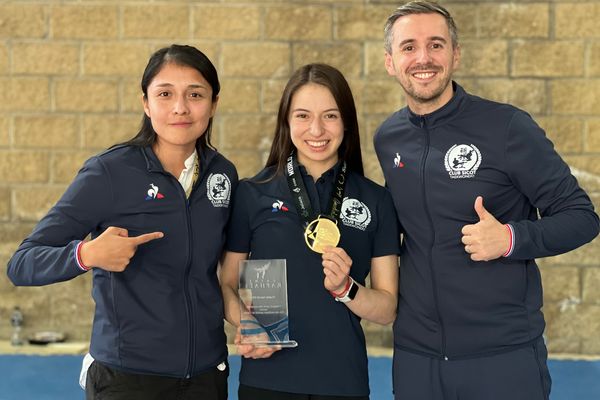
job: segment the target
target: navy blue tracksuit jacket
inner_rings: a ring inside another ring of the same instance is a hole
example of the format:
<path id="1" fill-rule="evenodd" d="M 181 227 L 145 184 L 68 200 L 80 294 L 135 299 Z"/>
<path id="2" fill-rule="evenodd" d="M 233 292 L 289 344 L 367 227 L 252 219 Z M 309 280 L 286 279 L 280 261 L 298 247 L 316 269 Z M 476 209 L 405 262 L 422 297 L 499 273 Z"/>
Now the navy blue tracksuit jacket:
<path id="1" fill-rule="evenodd" d="M 496 103 L 468 94 L 454 82 L 454 95 L 450 102 L 429 115 L 419 116 L 404 108 L 390 116 L 376 132 L 374 144 L 388 186 L 391 192 L 404 234 L 401 257 L 399 306 L 394 328 L 395 347 L 436 358 L 453 359 L 477 357 L 506 351 L 531 343 L 541 336 L 545 326 L 542 310 L 542 288 L 540 274 L 534 259 L 566 252 L 592 240 L 598 233 L 598 217 L 591 202 L 540 127 L 524 112 L 509 105 Z M 479 222 L 474 206 L 476 196 L 483 196 L 485 208 L 502 223 L 511 225 L 514 231 L 514 247 L 508 256 L 485 262 L 472 262 L 461 241 L 461 227 Z"/>
<path id="2" fill-rule="evenodd" d="M 229 202 L 237 184 L 237 174 L 234 166 L 216 151 L 209 149 L 199 151 L 200 175 L 188 200 L 177 179 L 165 171 L 150 147 L 118 146 L 89 159 L 62 197 L 22 243 L 8 264 L 8 276 L 16 285 L 35 286 L 68 280 L 86 272 L 77 265 L 74 249 L 89 233 L 93 239 L 110 226 L 128 229 L 129 237 L 156 231 L 164 231 L 164 237 L 139 246 L 125 272 L 113 273 L 93 268 L 93 297 L 96 304 L 90 350 L 95 359 L 111 367 L 128 372 L 178 377 L 192 376 L 218 365 L 227 358 L 226 340 L 223 327 L 223 306 L 216 270 L 225 239 L 225 229 L 230 213 Z"/>

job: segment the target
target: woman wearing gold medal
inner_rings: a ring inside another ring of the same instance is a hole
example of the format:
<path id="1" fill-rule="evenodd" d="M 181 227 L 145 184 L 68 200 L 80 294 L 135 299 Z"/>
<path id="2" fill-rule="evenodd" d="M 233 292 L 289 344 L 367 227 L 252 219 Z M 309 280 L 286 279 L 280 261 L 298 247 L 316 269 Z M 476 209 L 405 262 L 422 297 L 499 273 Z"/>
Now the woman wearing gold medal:
<path id="1" fill-rule="evenodd" d="M 289 334 L 299 345 L 293 348 L 261 347 L 241 343 L 240 328 L 236 339 L 239 352 L 243 355 L 239 393 L 240 400 L 369 399 L 367 358 L 364 334 L 360 325 L 361 318 L 383 324 L 391 323 L 395 316 L 397 297 L 399 234 L 391 198 L 385 189 L 364 177 L 356 112 L 351 90 L 341 73 L 333 67 L 322 64 L 309 64 L 296 71 L 286 85 L 280 103 L 274 140 L 265 168 L 254 177 L 240 182 L 234 203 L 221 275 L 226 317 L 235 326 L 240 326 L 240 310 L 238 290 L 239 262 L 246 260 L 286 259 L 289 318 Z M 371 286 L 366 288 L 365 280 L 370 273 Z"/>

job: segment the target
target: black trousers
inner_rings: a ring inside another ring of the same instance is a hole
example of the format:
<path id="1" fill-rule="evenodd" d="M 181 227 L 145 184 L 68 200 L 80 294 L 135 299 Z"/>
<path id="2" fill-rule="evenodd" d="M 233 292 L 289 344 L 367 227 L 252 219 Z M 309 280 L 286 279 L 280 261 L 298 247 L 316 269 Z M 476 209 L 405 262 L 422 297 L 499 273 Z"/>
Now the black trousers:
<path id="1" fill-rule="evenodd" d="M 551 380 L 547 366 L 547 350 L 542 338 L 530 345 L 507 352 L 478 358 L 444 361 L 397 349 L 394 350 L 393 373 L 395 400 L 531 400 L 548 400 L 551 386 Z"/>
<path id="2" fill-rule="evenodd" d="M 224 371 L 220 371 L 216 368 L 188 379 L 127 373 L 112 369 L 94 360 L 88 370 L 86 382 L 86 400 L 227 400 L 227 380 L 229 372 L 228 364 Z"/>
<path id="3" fill-rule="evenodd" d="M 369 400 L 369 396 L 361 396 L 357 397 L 351 396 L 328 396 L 290 393 L 275 391 L 253 387 L 239 384 L 238 395 L 239 400 Z"/>

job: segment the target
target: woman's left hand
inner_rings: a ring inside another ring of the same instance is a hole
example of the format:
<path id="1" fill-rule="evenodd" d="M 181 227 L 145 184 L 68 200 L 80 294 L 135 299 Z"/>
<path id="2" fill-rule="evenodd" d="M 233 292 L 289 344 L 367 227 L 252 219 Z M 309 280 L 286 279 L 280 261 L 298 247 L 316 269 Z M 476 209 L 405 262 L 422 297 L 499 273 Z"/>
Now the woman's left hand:
<path id="1" fill-rule="evenodd" d="M 324 281 L 324 285 L 327 290 L 336 293 L 342 293 L 348 281 L 348 277 L 352 264 L 352 260 L 345 251 L 345 250 L 339 247 L 326 247 L 322 257 L 323 271 L 325 275 Z"/>
<path id="2" fill-rule="evenodd" d="M 239 326 L 237 329 L 236 335 L 234 339 L 234 343 L 237 347 L 237 351 L 239 355 L 245 358 L 259 359 L 272 357 L 270 356 L 277 351 L 281 350 L 281 346 L 276 345 L 268 346 L 258 347 L 252 344 L 252 338 L 250 338 L 250 342 L 243 344 L 242 339 L 241 329 Z M 253 335 L 256 336 L 260 336 L 261 339 L 263 335 Z M 255 337 L 254 339 L 260 339 Z"/>

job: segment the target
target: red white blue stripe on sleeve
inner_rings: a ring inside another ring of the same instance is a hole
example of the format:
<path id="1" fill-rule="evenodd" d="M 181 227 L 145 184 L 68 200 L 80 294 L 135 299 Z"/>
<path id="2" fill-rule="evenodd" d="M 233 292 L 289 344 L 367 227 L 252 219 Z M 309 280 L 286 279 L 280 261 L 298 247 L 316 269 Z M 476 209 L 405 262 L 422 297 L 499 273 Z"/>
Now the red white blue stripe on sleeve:
<path id="1" fill-rule="evenodd" d="M 76 262 L 79 268 L 84 271 L 89 271 L 90 268 L 84 265 L 81 259 L 80 252 L 81 247 L 84 242 L 82 241 L 80 242 L 79 242 L 75 249 L 75 256 Z"/>
<path id="2" fill-rule="evenodd" d="M 514 242 L 515 244 L 514 238 L 515 234 L 514 233 L 514 228 L 509 224 L 504 225 L 506 226 L 509 232 L 510 238 L 509 247 L 506 253 L 502 255 L 504 256 L 502 257 L 507 257 L 511 255 L 514 249 Z"/>

